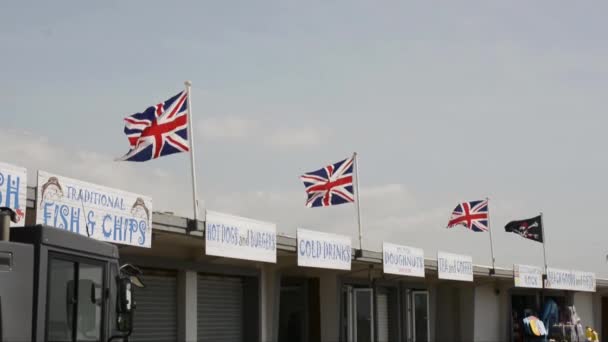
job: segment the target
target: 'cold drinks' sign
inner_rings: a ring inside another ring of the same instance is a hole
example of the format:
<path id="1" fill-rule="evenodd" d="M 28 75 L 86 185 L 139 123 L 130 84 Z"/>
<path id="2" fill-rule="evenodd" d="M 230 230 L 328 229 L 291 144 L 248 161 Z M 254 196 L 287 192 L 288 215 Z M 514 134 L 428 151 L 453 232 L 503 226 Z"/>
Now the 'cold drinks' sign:
<path id="1" fill-rule="evenodd" d="M 303 229 L 297 229 L 297 238 L 298 266 L 346 270 L 350 270 L 351 266 L 352 252 L 351 239 L 347 236 L 333 234 Z"/>

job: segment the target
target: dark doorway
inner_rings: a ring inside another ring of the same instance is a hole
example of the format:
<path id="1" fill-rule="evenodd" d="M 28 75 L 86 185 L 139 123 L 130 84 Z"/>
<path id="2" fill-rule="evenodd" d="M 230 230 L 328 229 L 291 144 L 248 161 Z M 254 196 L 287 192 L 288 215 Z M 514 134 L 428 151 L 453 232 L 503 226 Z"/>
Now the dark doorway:
<path id="1" fill-rule="evenodd" d="M 603 342 L 608 342 L 608 297 L 602 297 L 602 312 L 601 316 L 602 322 L 602 328 L 601 333 L 602 331 L 602 335 L 601 337 Z"/>
<path id="2" fill-rule="evenodd" d="M 320 314 L 319 291 L 319 280 L 315 278 L 311 279 L 285 278 L 281 280 L 278 342 L 311 342 L 320 340 Z"/>

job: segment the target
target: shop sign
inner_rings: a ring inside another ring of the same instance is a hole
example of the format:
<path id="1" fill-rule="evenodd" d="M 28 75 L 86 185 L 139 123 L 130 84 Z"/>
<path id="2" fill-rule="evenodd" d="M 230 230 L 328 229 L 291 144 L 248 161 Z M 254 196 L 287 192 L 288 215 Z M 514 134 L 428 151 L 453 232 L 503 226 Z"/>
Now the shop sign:
<path id="1" fill-rule="evenodd" d="M 89 183 L 41 171 L 38 171 L 37 204 L 36 223 L 51 226 L 96 239 L 107 242 L 143 247 L 151 247 L 152 213 L 152 200 L 148 197 L 136 194 Z"/>
<path id="2" fill-rule="evenodd" d="M 424 277 L 425 275 L 424 253 L 422 249 L 392 244 L 384 242 L 383 245 L 383 273 L 417 277 Z"/>
<path id="3" fill-rule="evenodd" d="M 25 223 L 25 218 L 27 203 L 27 172 L 25 168 L 3 163 L 0 163 L 0 207 L 9 207 L 15 211 L 17 218 L 17 223 L 11 223 L 11 226 L 23 226 Z"/>
<path id="4" fill-rule="evenodd" d="M 542 288 L 542 277 L 543 273 L 542 268 L 533 266 L 515 264 L 513 268 L 514 272 L 514 277 L 515 287 L 534 288 Z"/>
<path id="5" fill-rule="evenodd" d="M 209 255 L 240 259 L 267 262 L 276 263 L 276 224 L 211 211 L 207 211 L 205 226 L 205 253 Z"/>
<path id="6" fill-rule="evenodd" d="M 352 249 L 350 236 L 346 236 L 327 233 L 302 229 L 297 229 L 297 236 L 298 266 L 345 270 L 351 270 Z"/>
<path id="7" fill-rule="evenodd" d="M 566 270 L 551 268 L 547 268 L 547 278 L 545 282 L 545 288 L 550 289 L 569 290 L 573 291 L 594 292 L 596 291 L 596 280 L 595 273 L 570 270 Z"/>
<path id="8" fill-rule="evenodd" d="M 438 278 L 443 279 L 463 281 L 473 281 L 473 265 L 471 256 L 447 253 L 439 251 L 438 254 L 437 264 L 438 270 Z"/>

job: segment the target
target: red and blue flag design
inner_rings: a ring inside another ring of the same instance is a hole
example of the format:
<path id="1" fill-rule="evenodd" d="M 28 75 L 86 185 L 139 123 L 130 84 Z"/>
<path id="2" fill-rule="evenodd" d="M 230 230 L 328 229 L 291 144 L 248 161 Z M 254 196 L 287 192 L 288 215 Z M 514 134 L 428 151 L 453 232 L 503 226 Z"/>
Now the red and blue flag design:
<path id="1" fill-rule="evenodd" d="M 455 208 L 449 221 L 447 228 L 451 228 L 460 225 L 464 226 L 469 229 L 476 232 L 483 232 L 489 230 L 488 223 L 489 219 L 488 200 L 476 200 L 478 201 L 473 201 L 461 203 Z"/>
<path id="2" fill-rule="evenodd" d="M 130 151 L 118 160 L 142 162 L 176 153 L 185 152 L 189 151 L 188 132 L 188 110 L 187 91 L 183 91 L 166 101 L 150 107 L 143 112 L 134 114 L 124 119 L 125 123 L 124 133 L 128 136 Z"/>
<path id="3" fill-rule="evenodd" d="M 306 202 L 306 207 L 322 207 L 354 202 L 353 177 L 353 169 L 354 157 L 352 157 L 327 166 L 318 170 L 306 173 L 300 177 L 304 184 L 308 198 Z"/>

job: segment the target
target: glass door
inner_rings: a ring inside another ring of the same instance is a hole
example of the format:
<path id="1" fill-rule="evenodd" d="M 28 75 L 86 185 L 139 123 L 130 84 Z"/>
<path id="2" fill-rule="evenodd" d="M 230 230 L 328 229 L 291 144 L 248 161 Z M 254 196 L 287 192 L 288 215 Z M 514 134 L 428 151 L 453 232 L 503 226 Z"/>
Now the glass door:
<path id="1" fill-rule="evenodd" d="M 411 291 L 412 297 L 411 303 L 413 307 L 412 314 L 412 330 L 413 342 L 429 342 L 430 340 L 429 308 L 429 295 L 428 291 Z"/>
<path id="2" fill-rule="evenodd" d="M 75 341 L 101 341 L 104 296 L 103 289 L 104 264 L 73 257 L 54 255 L 50 257 L 48 269 L 47 312 L 46 341 L 70 342 Z"/>
<path id="3" fill-rule="evenodd" d="M 354 308 L 353 312 L 354 320 L 354 338 L 353 342 L 374 342 L 374 327 L 373 304 L 373 290 L 368 288 L 362 288 L 360 289 L 354 289 L 353 294 Z"/>

